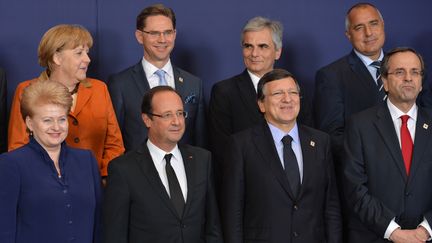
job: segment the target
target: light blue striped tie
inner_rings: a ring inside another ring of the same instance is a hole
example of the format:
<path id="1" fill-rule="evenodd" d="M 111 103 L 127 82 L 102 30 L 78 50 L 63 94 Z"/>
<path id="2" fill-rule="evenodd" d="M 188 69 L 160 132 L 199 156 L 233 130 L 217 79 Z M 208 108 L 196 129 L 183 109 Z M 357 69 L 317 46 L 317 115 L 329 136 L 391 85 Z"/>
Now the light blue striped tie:
<path id="1" fill-rule="evenodd" d="M 168 84 L 165 78 L 165 71 L 161 69 L 157 70 L 155 73 L 159 78 L 159 86 L 167 86 Z"/>

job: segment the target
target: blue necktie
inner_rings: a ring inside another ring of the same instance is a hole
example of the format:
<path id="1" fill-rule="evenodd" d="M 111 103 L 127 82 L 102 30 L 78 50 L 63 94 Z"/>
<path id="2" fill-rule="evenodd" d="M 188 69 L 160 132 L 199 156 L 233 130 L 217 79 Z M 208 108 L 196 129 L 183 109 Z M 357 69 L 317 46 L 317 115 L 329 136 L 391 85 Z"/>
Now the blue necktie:
<path id="1" fill-rule="evenodd" d="M 165 71 L 161 69 L 157 70 L 155 73 L 159 78 L 159 86 L 167 86 L 168 84 L 165 78 Z"/>

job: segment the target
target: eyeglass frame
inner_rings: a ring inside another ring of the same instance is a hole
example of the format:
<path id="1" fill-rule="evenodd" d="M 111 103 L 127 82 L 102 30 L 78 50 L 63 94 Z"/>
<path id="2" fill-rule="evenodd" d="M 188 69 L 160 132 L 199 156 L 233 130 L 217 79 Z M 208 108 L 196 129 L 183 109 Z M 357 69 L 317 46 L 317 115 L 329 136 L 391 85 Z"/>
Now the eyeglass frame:
<path id="1" fill-rule="evenodd" d="M 169 29 L 171 30 L 166 30 L 162 32 L 160 31 L 152 31 L 138 30 L 144 33 L 149 35 L 152 38 L 159 38 L 162 34 L 165 38 L 172 37 L 176 32 L 176 30 L 174 29 Z"/>
<path id="2" fill-rule="evenodd" d="M 168 112 L 163 114 L 147 113 L 149 115 L 161 118 L 163 120 L 172 120 L 174 118 L 174 114 L 177 118 L 181 118 L 186 119 L 188 116 L 188 112 L 186 111 L 178 111 L 174 113 L 170 112 Z"/>
<path id="3" fill-rule="evenodd" d="M 425 71 L 417 69 L 412 69 L 408 71 L 404 69 L 396 69 L 395 71 L 391 72 L 387 72 L 387 75 L 393 75 L 397 77 L 398 78 L 405 78 L 408 73 L 413 77 L 423 77 Z"/>

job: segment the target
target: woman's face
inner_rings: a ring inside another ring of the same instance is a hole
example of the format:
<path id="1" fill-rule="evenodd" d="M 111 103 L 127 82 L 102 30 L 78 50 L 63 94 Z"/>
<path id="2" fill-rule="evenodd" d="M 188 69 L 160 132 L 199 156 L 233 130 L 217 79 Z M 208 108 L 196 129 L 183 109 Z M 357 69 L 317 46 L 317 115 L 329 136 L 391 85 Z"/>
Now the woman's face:
<path id="1" fill-rule="evenodd" d="M 54 62 L 59 66 L 55 70 L 55 72 L 61 72 L 62 76 L 69 80 L 78 82 L 86 78 L 86 74 L 90 61 L 91 61 L 88 55 L 89 50 L 88 46 L 84 45 L 80 45 L 73 49 L 66 49 L 56 53 L 54 56 Z"/>
<path id="2" fill-rule="evenodd" d="M 46 105 L 37 106 L 33 108 L 34 115 L 32 117 L 26 116 L 26 124 L 28 128 L 33 134 L 33 136 L 39 144 L 47 150 L 54 149 L 58 148 L 65 139 L 68 133 L 68 129 L 67 110 L 63 107 L 58 105 L 50 104 L 44 104 Z"/>

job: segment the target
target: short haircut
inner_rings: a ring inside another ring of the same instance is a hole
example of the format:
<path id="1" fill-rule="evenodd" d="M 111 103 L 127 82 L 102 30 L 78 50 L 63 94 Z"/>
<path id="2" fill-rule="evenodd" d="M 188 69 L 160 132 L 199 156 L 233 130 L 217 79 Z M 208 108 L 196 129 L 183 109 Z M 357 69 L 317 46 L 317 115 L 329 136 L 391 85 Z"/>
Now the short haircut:
<path id="1" fill-rule="evenodd" d="M 264 88 L 266 84 L 273 81 L 280 80 L 286 78 L 292 78 L 297 86 L 298 92 L 300 92 L 300 88 L 299 84 L 297 80 L 293 74 L 283 69 L 273 69 L 273 70 L 266 73 L 259 81 L 257 87 L 257 100 L 264 100 L 265 96 L 265 92 Z"/>
<path id="2" fill-rule="evenodd" d="M 162 4 L 154 4 L 143 9 L 137 17 L 136 20 L 136 29 L 138 30 L 142 30 L 146 27 L 145 24 L 147 18 L 151 16 L 155 16 L 160 15 L 167 17 L 172 21 L 173 28 L 176 29 L 176 19 L 174 11 L 170 8 L 167 7 Z"/>
<path id="3" fill-rule="evenodd" d="M 283 29 L 283 25 L 278 21 L 272 20 L 259 16 L 258 16 L 251 19 L 247 22 L 243 28 L 241 36 L 241 44 L 243 45 L 244 38 L 244 34 L 247 32 L 255 31 L 259 31 L 265 28 L 268 28 L 271 32 L 273 42 L 275 46 L 276 50 L 278 50 L 282 48 Z"/>
<path id="4" fill-rule="evenodd" d="M 20 104 L 20 109 L 24 122 L 27 116 L 32 117 L 35 115 L 34 108 L 40 106 L 49 104 L 52 105 L 57 105 L 62 107 L 66 110 L 66 114 L 69 114 L 72 104 L 72 97 L 67 87 L 60 83 L 55 81 L 43 80 L 45 81 L 37 81 L 32 83 L 24 89 L 21 99 Z"/>
<path id="5" fill-rule="evenodd" d="M 351 23 L 350 24 L 349 16 L 352 11 L 353 10 L 358 8 L 362 8 L 371 7 L 375 9 L 378 13 L 379 16 L 382 21 L 384 21 L 382 15 L 379 10 L 376 6 L 370 3 L 358 3 L 354 5 L 347 11 L 345 18 L 345 30 L 348 31 Z"/>
<path id="6" fill-rule="evenodd" d="M 422 57 L 415 49 L 408 47 L 399 47 L 395 48 L 386 53 L 383 59 L 380 70 L 381 71 L 381 75 L 385 78 L 387 78 L 389 70 L 389 62 L 392 56 L 398 53 L 410 52 L 414 54 L 419 58 L 421 65 L 421 72 L 423 77 L 424 75 L 425 65 Z"/>
<path id="7" fill-rule="evenodd" d="M 55 53 L 61 51 L 65 49 L 73 49 L 81 45 L 87 46 L 91 48 L 93 44 L 93 39 L 91 35 L 87 29 L 80 25 L 74 25 L 60 24 L 62 25 L 57 25 L 49 29 L 43 36 L 40 42 L 38 49 L 38 59 L 40 66 L 41 66 L 47 69 L 41 74 L 40 80 L 48 79 L 52 71 L 52 67 L 54 63 L 53 58 Z"/>
<path id="8" fill-rule="evenodd" d="M 176 93 L 180 98 L 181 100 L 181 95 L 173 88 L 169 86 L 161 85 L 163 86 L 158 86 L 154 87 L 147 92 L 144 95 L 141 107 L 141 111 L 142 113 L 148 115 L 151 119 L 152 117 L 153 109 L 152 104 L 152 100 L 155 94 L 162 92 L 166 92 L 167 91 Z"/>

